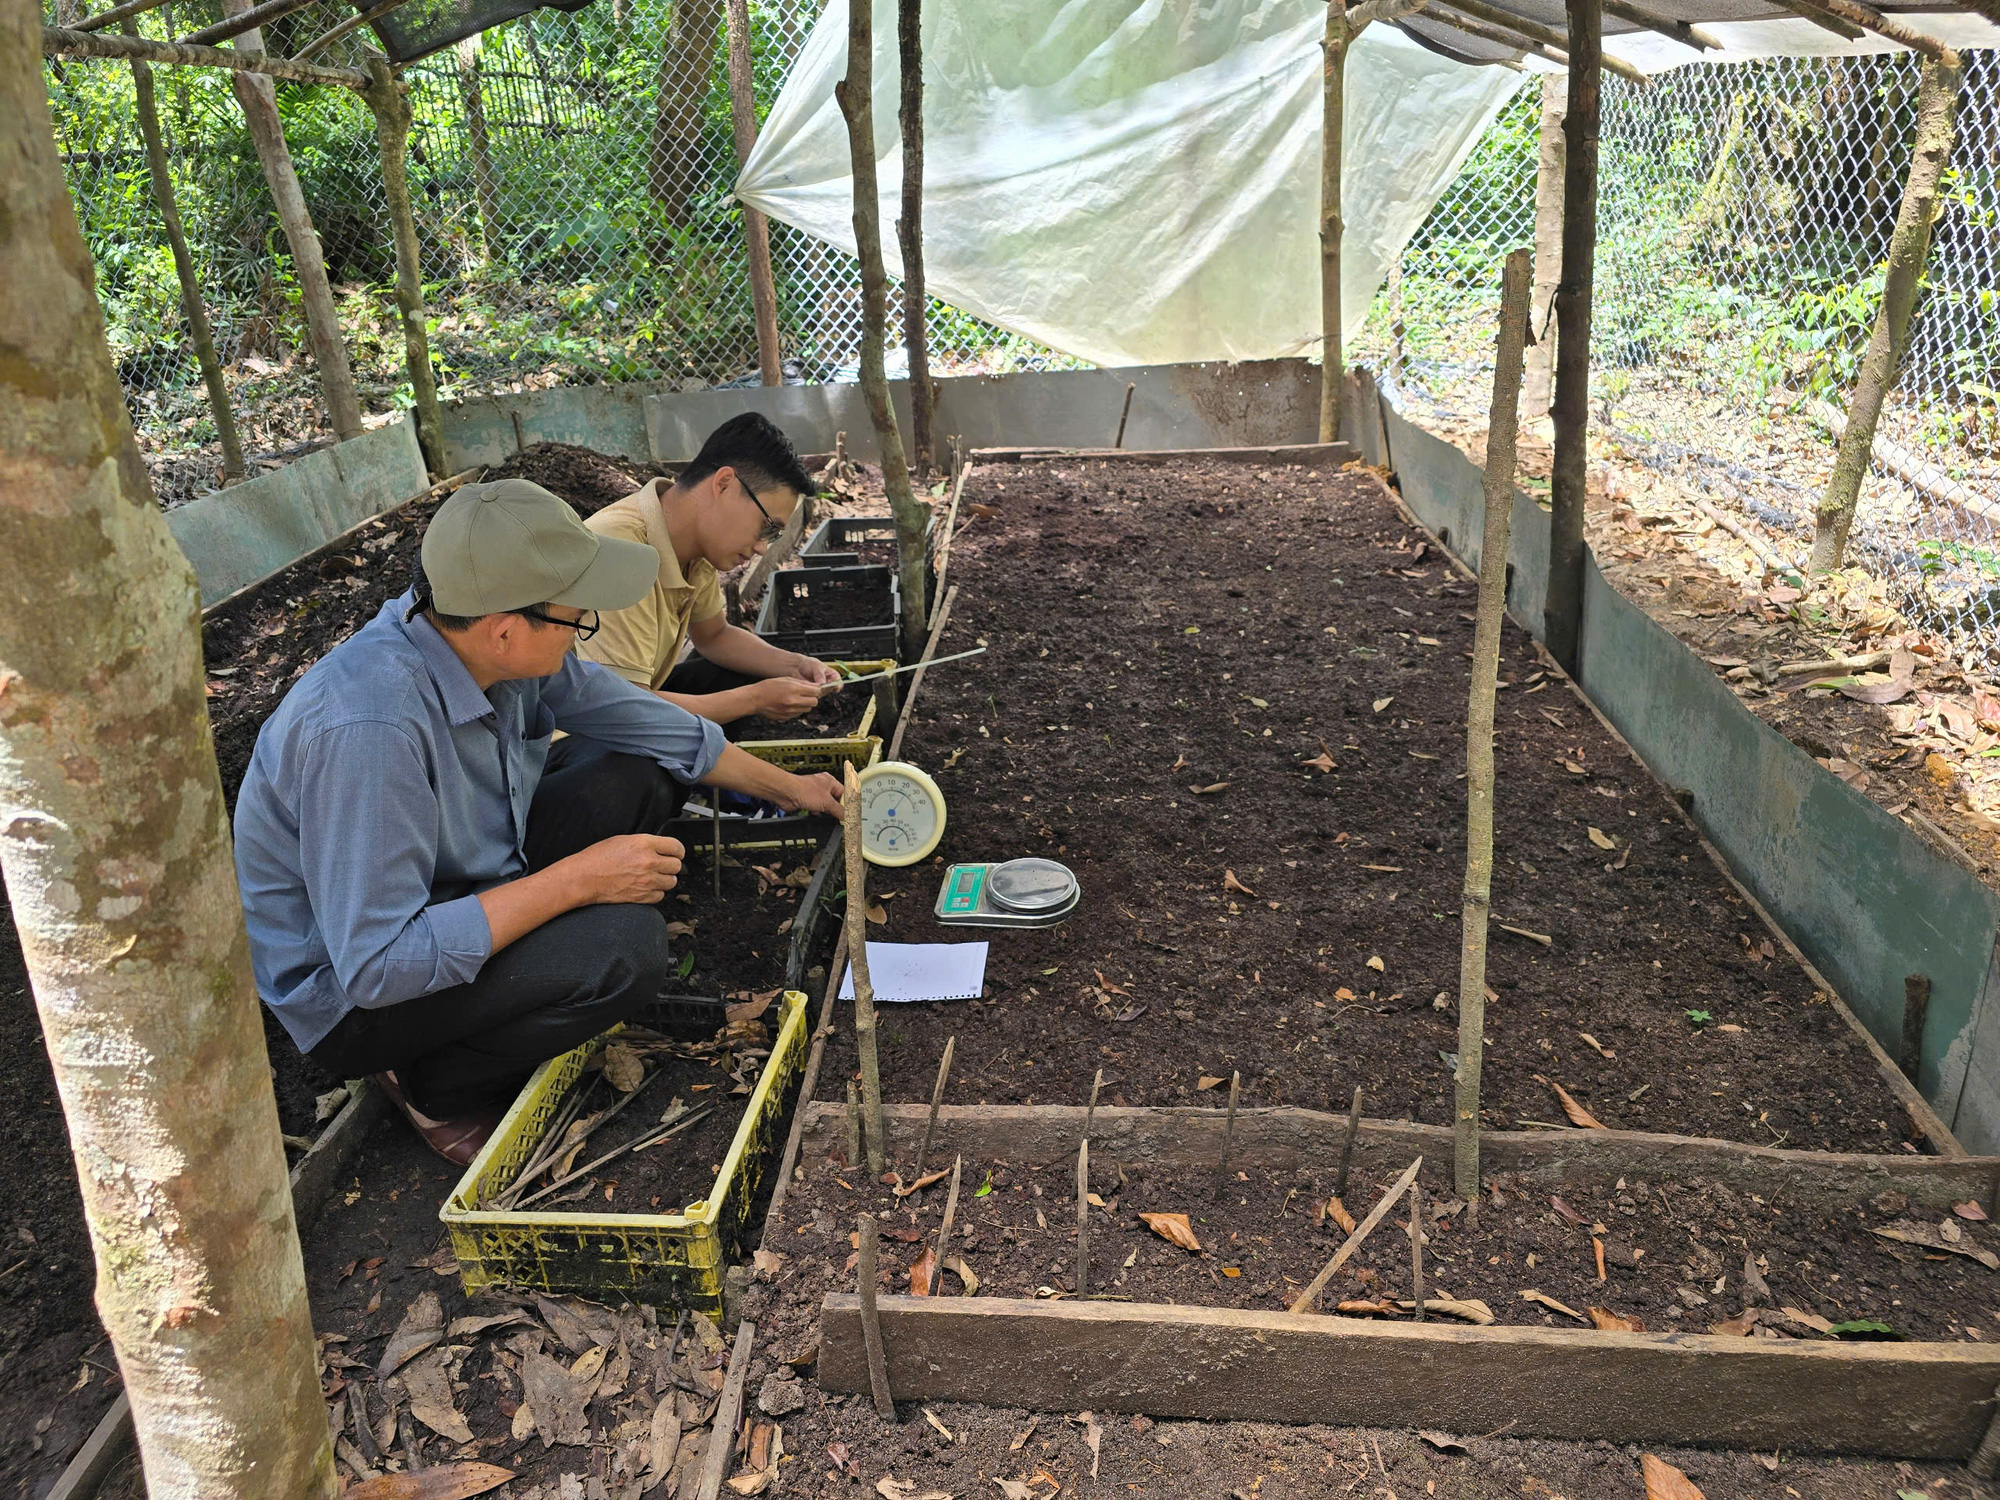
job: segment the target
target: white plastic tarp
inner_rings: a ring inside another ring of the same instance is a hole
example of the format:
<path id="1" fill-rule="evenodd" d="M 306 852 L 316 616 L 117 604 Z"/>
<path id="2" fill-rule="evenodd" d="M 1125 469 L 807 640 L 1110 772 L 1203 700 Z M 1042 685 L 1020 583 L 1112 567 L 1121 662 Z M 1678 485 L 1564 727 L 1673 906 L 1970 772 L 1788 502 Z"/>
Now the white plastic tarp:
<path id="1" fill-rule="evenodd" d="M 930 291 L 945 301 L 1076 356 L 1104 365 L 1284 357 L 1317 350 L 1321 341 L 1317 226 L 1321 153 L 1323 0 L 928 0 L 923 9 L 926 163 L 923 252 Z M 1342 306 L 1345 329 L 1357 330 L 1387 269 L 1524 76 L 1504 68 L 1462 66 L 1378 24 L 1352 48 L 1347 65 Z M 849 145 L 832 89 L 846 71 L 847 0 L 831 0 L 795 63 L 742 174 L 736 196 L 774 218 L 854 252 Z M 874 112 L 886 261 L 901 272 L 893 228 L 901 195 L 895 0 L 875 0 Z"/>

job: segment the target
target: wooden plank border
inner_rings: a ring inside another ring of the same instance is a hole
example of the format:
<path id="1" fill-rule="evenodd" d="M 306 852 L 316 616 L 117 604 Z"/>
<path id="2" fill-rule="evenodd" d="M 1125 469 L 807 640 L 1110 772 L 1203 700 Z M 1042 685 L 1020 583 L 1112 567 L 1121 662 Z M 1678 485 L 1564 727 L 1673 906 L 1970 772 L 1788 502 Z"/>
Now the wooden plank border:
<path id="1" fill-rule="evenodd" d="M 1056 460 L 1081 461 L 1115 461 L 1145 466 L 1156 466 L 1193 459 L 1335 469 L 1360 457 L 1351 444 L 1338 442 L 1249 447 L 1134 450 L 1111 448 L 1017 447 L 974 449 L 968 458 L 983 464 L 1029 463 Z"/>
<path id="2" fill-rule="evenodd" d="M 1145 1304 L 885 1295 L 878 1300 L 892 1391 L 898 1399 L 961 1401 L 1056 1411 L 1117 1411 L 1164 1417 L 1442 1429 L 1467 1434 L 1508 1426 L 1513 1436 L 1963 1460 L 1974 1451 L 1994 1410 L 2000 1346 L 1975 1344 L 1859 1344 L 1500 1327 L 1397 1326 L 1336 1317 Z M 842 1293 L 823 1299 L 818 1380 L 830 1392 L 866 1392 L 868 1380 L 857 1297 Z"/>
<path id="3" fill-rule="evenodd" d="M 1552 1190 L 1567 1184 L 1611 1185 L 1618 1178 L 1704 1178 L 1768 1198 L 1782 1196 L 1790 1208 L 1851 1206 L 1892 1187 L 1919 1207 L 1942 1209 L 1971 1198 L 1985 1203 L 2000 1171 L 2000 1158 L 1864 1155 L 1783 1150 L 1713 1139 L 1613 1130 L 1481 1131 L 1481 1161 L 1485 1173 L 1515 1173 Z M 1086 1111 L 1080 1106 L 943 1106 L 938 1113 L 933 1160 L 963 1152 L 969 1159 L 1056 1166 L 1072 1162 Z M 1128 1163 L 1213 1164 L 1223 1146 L 1224 1111 L 1213 1108 L 1127 1108 L 1099 1106 L 1091 1130 L 1093 1155 Z M 1296 1108 L 1239 1110 L 1232 1157 L 1236 1165 L 1284 1169 L 1337 1160 L 1346 1128 L 1345 1115 Z M 1355 1163 L 1377 1175 L 1392 1174 L 1418 1154 L 1438 1163 L 1451 1160 L 1451 1127 L 1364 1119 L 1355 1142 Z M 841 1140 L 844 1114 L 835 1103 L 801 1103 L 799 1154 L 832 1151 Z M 914 1155 L 928 1116 L 927 1104 L 885 1105 L 884 1115 L 890 1153 L 903 1160 Z"/>

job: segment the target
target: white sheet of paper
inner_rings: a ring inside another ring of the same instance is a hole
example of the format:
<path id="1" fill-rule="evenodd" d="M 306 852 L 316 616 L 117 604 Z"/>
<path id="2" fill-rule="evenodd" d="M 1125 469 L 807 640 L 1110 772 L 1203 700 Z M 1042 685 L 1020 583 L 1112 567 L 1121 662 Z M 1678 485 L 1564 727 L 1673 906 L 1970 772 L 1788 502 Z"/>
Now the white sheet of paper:
<path id="1" fill-rule="evenodd" d="M 977 998 L 982 994 L 988 945 L 985 941 L 950 943 L 907 944 L 869 941 L 866 946 L 868 965 L 876 1002 L 922 1002 Z M 851 999 L 855 993 L 851 967 L 844 978 L 840 998 Z"/>

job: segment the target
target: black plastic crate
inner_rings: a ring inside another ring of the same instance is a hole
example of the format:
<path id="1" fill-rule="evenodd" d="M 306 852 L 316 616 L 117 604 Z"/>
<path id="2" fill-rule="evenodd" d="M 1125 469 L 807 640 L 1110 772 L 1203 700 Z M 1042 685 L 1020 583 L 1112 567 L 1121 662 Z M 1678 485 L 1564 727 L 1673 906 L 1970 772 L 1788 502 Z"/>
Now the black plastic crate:
<path id="1" fill-rule="evenodd" d="M 778 648 L 824 658 L 881 658 L 898 656 L 901 613 L 900 589 L 894 570 L 884 565 L 851 567 L 807 567 L 781 570 L 773 576 L 759 611 L 755 633 Z M 811 627 L 798 624 L 798 615 L 808 607 L 808 601 L 832 601 L 855 622 L 828 627 Z"/>

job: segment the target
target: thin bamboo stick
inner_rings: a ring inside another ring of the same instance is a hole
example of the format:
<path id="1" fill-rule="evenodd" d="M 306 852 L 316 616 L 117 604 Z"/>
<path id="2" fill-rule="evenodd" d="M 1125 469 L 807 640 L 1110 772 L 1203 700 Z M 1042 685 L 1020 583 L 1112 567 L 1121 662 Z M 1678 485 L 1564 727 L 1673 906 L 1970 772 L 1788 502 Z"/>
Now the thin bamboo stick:
<path id="1" fill-rule="evenodd" d="M 885 1169 L 885 1147 L 874 1000 L 866 953 L 866 882 L 857 775 L 851 763 L 845 766 L 845 786 L 843 806 L 844 845 L 847 881 L 845 931 L 846 952 L 854 983 L 856 1045 L 860 1063 L 863 1117 L 867 1135 L 866 1148 L 870 1174 L 879 1176 Z"/>

